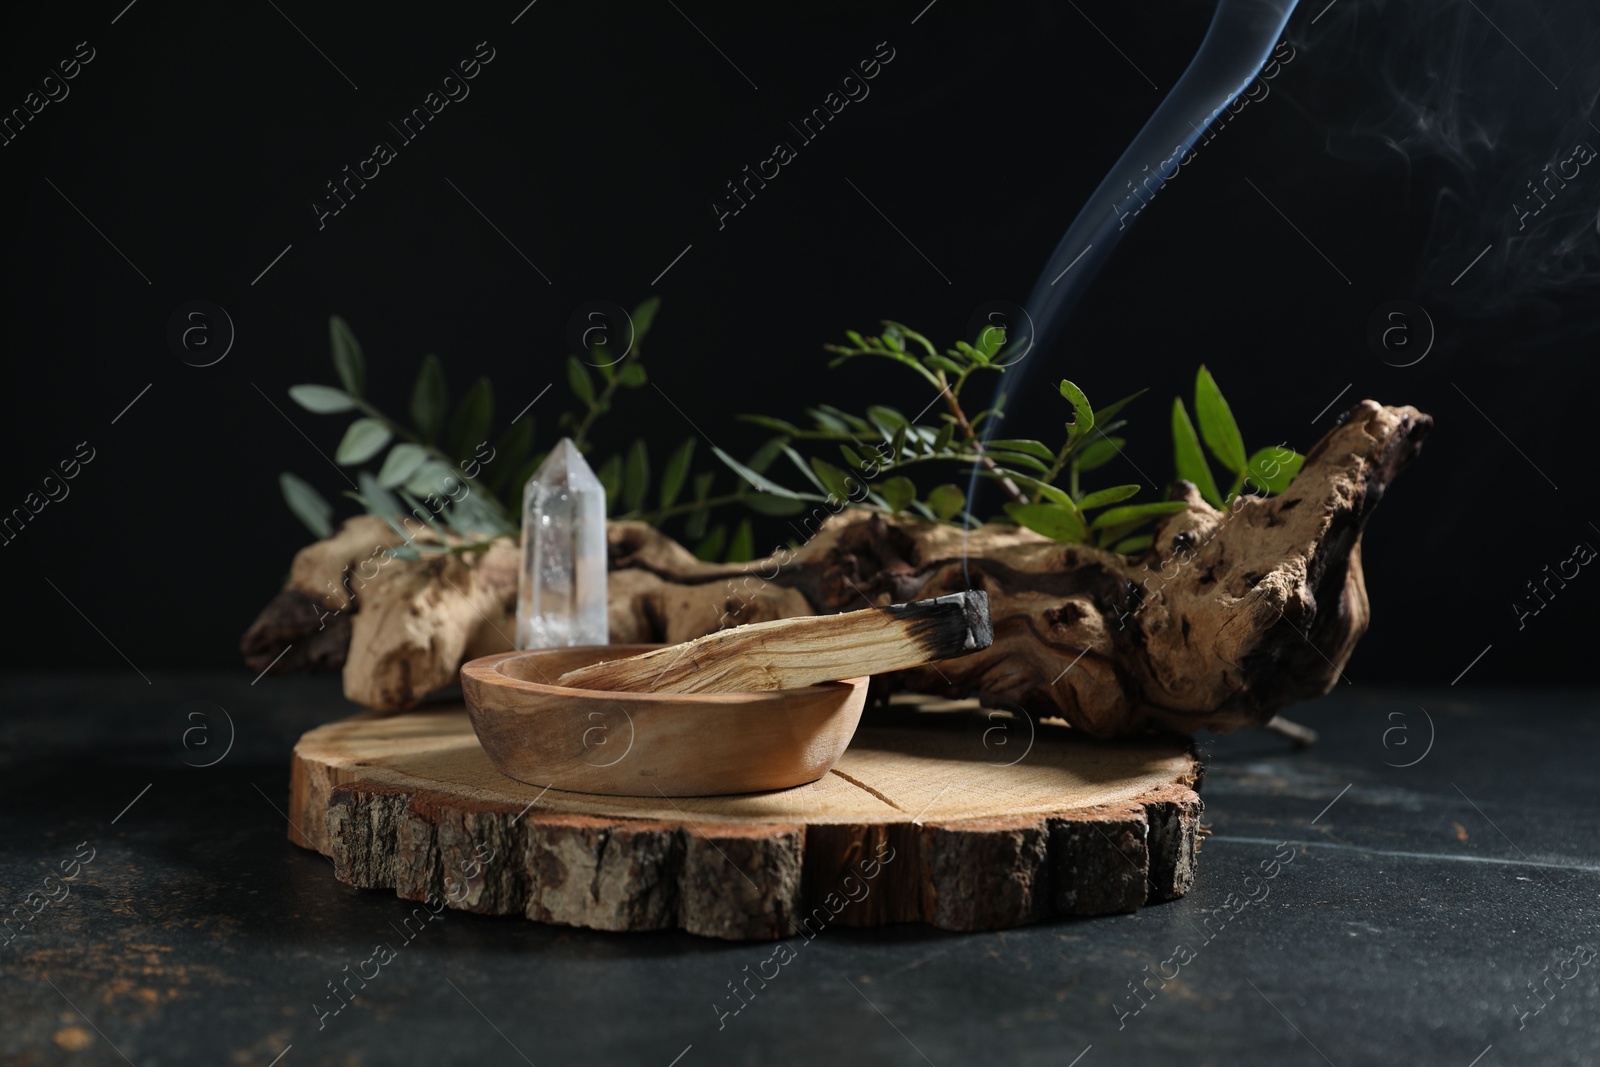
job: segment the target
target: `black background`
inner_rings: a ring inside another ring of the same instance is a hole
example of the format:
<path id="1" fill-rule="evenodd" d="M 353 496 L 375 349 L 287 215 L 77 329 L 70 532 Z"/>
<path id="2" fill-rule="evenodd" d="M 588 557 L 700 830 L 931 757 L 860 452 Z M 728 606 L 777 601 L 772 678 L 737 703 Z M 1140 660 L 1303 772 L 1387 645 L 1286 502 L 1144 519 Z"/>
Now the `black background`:
<path id="1" fill-rule="evenodd" d="M 334 498 L 344 482 L 284 415 L 331 455 L 346 420 L 301 412 L 284 395 L 294 382 L 332 382 L 326 318 L 343 314 L 365 347 L 374 401 L 399 413 L 423 353 L 440 354 L 456 397 L 481 373 L 495 381 L 500 425 L 553 381 L 535 410 L 543 448 L 568 397 L 563 370 L 568 319 L 584 301 L 664 299 L 647 351 L 654 389 L 637 391 L 601 426 L 602 456 L 643 433 L 660 456 L 698 426 L 726 450 L 746 454 L 763 436 L 732 416 L 754 410 L 793 418 L 818 400 L 855 410 L 880 401 L 914 412 L 927 399 L 909 376 L 855 366 L 827 372 L 821 344 L 890 317 L 952 342 L 985 300 L 1024 301 L 1063 230 L 1194 53 L 1212 12 L 1207 4 L 901 4 L 770 9 L 762 5 L 540 3 L 324 10 L 290 4 L 113 3 L 7 14 L 0 108 L 19 106 L 36 81 L 87 39 L 97 56 L 0 156 L 7 222 L 4 331 L 6 464 L 0 510 L 11 510 L 86 439 L 97 458 L 7 546 L 9 667 L 127 670 L 111 643 L 143 670 L 238 664 L 237 637 L 276 590 L 306 533 L 279 499 L 277 473 L 294 470 Z M 1593 253 L 1597 184 L 1568 190 L 1575 253 L 1506 260 L 1507 190 L 1536 175 L 1592 103 L 1588 25 L 1559 33 L 1507 4 L 1486 5 L 1520 52 L 1481 22 L 1421 27 L 1389 6 L 1346 0 L 1311 24 L 1319 3 L 1293 16 L 1294 63 L 1145 212 L 1041 361 L 1005 433 L 1053 438 L 1065 413 L 1052 381 L 1069 375 L 1101 402 L 1149 385 L 1151 394 L 1130 410 L 1133 460 L 1160 480 L 1172 475 L 1166 408 L 1205 361 L 1220 379 L 1252 447 L 1284 440 L 1304 451 L 1355 398 L 1414 404 L 1437 418 L 1434 436 L 1369 525 L 1365 561 L 1375 619 L 1347 672 L 1354 679 L 1446 684 L 1492 643 L 1463 684 L 1586 678 L 1592 577 L 1582 574 L 1520 632 L 1511 605 L 1526 583 L 1600 535 L 1593 500 L 1593 293 L 1581 272 Z M 1406 120 L 1377 57 L 1422 70 L 1440 48 L 1460 59 L 1461 109 L 1484 108 L 1472 158 L 1385 149 L 1383 124 Z M 710 202 L 884 40 L 896 55 L 855 103 L 721 231 Z M 320 232 L 310 205 L 345 164 L 352 165 L 482 40 L 496 53 L 471 86 Z M 212 368 L 187 367 L 166 345 L 168 316 L 194 298 L 224 306 L 238 329 L 233 351 Z M 1395 298 L 1427 307 L 1439 341 L 1417 366 L 1390 368 L 1365 343 L 1370 315 Z M 1562 124 L 1535 153 L 1509 135 L 1526 121 Z M 1448 282 L 1490 240 L 1498 249 L 1453 286 Z"/>

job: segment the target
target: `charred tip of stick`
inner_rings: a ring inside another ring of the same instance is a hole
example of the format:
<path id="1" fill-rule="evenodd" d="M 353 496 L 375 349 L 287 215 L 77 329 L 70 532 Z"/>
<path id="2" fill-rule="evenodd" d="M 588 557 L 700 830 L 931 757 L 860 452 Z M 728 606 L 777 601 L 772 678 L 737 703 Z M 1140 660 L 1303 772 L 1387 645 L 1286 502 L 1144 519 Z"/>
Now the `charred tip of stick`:
<path id="1" fill-rule="evenodd" d="M 1278 715 L 1276 715 L 1262 726 L 1264 730 L 1291 741 L 1295 749 L 1302 750 L 1313 746 L 1319 738 L 1318 731 Z"/>
<path id="2" fill-rule="evenodd" d="M 929 660 L 948 658 L 989 647 L 993 640 L 993 631 L 988 606 L 987 594 L 981 591 L 968 591 L 900 605 L 892 605 L 883 610 L 909 624 L 908 633 Z"/>

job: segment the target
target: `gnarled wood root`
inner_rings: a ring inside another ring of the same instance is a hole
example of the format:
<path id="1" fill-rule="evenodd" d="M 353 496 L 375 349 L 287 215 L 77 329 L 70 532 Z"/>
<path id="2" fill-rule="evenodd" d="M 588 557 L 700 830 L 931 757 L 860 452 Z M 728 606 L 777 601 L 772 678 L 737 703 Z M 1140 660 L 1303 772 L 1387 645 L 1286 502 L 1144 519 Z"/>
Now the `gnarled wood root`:
<path id="1" fill-rule="evenodd" d="M 988 592 L 996 637 L 989 649 L 894 676 L 907 689 L 950 696 L 979 695 L 987 701 L 1059 717 L 1094 736 L 1113 737 L 1156 727 L 1225 730 L 1266 724 L 1283 706 L 1329 691 L 1367 625 L 1369 612 L 1360 563 L 1361 528 L 1396 474 L 1415 456 L 1433 420 L 1414 409 L 1363 401 L 1312 449 L 1290 489 L 1275 498 L 1240 497 L 1226 512 L 1213 509 L 1185 482 L 1178 495 L 1192 506 L 1158 524 L 1153 547 L 1138 558 L 1048 540 L 1027 530 L 991 525 L 972 531 L 918 521 L 817 513 L 803 521 L 811 538 L 800 548 L 747 564 L 705 564 L 658 531 L 637 522 L 611 524 L 610 623 L 613 642 L 679 642 L 734 624 L 912 600 L 973 588 Z M 260 670 L 292 640 L 296 646 L 278 668 L 336 665 L 338 637 L 327 628 L 349 618 L 349 651 L 343 661 L 347 696 L 376 708 L 401 709 L 453 680 L 460 661 L 510 645 L 518 558 L 509 541 L 479 556 L 373 564 L 373 554 L 397 539 L 381 520 L 364 516 L 299 554 L 288 585 L 244 636 L 246 660 Z M 340 575 L 376 572 L 346 597 Z"/>

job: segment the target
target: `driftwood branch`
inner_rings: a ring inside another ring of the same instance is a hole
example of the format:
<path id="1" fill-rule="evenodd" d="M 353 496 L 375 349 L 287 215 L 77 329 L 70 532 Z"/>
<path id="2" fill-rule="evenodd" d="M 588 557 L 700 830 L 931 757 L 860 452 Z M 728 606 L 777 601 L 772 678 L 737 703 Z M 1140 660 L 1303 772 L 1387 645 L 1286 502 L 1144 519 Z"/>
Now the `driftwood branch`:
<path id="1" fill-rule="evenodd" d="M 952 696 L 975 695 L 1040 716 L 1058 716 L 1094 736 L 1109 737 L 1155 728 L 1228 730 L 1266 724 L 1285 706 L 1329 691 L 1367 625 L 1368 607 L 1359 558 L 1362 526 L 1398 472 L 1415 456 L 1432 420 L 1414 409 L 1363 402 L 1313 448 L 1290 490 L 1275 498 L 1242 497 L 1226 512 L 1212 508 L 1185 482 L 1175 494 L 1192 506 L 1160 523 L 1152 549 L 1131 559 L 1087 546 L 1057 544 L 1029 531 L 992 525 L 966 532 L 944 525 L 842 514 L 797 550 L 747 564 L 704 564 L 663 534 L 640 523 L 611 524 L 610 621 L 614 643 L 680 642 L 730 625 L 909 601 L 977 589 L 989 594 L 994 645 L 967 656 L 895 675 L 906 689 Z M 399 709 L 452 681 L 462 660 L 509 647 L 518 557 L 509 541 L 480 555 L 414 562 L 371 562 L 395 537 L 380 520 L 364 516 L 299 554 L 288 586 L 244 635 L 245 658 L 258 671 L 292 643 L 279 668 L 337 666 L 338 627 L 347 627 L 346 694 L 371 707 Z"/>

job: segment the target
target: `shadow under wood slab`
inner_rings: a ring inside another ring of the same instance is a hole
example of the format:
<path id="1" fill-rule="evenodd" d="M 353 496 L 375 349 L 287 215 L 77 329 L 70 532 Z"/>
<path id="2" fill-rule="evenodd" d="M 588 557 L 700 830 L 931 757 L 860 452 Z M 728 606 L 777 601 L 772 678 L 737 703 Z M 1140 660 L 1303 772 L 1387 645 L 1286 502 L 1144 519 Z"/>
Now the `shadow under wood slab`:
<path id="1" fill-rule="evenodd" d="M 769 939 L 816 932 L 827 924 L 863 926 L 922 921 L 950 931 L 1008 928 L 1052 917 L 1122 913 L 1185 894 L 1194 879 L 1197 847 L 1200 762 L 1184 741 L 1099 742 L 1065 728 L 1038 725 L 1026 757 L 1007 767 L 963 724 L 976 702 L 946 702 L 862 728 L 834 769 L 812 784 L 782 791 L 723 797 L 635 797 L 591 795 L 525 785 L 497 772 L 479 745 L 463 707 L 390 716 L 362 715 L 311 730 L 295 746 L 291 780 L 291 841 L 331 856 L 339 880 L 365 888 L 393 888 L 402 899 L 440 899 L 461 910 L 606 930 L 672 929 L 726 939 Z M 1020 743 L 1024 720 L 1013 721 L 1011 744 Z"/>

